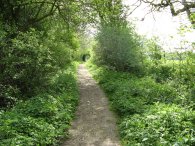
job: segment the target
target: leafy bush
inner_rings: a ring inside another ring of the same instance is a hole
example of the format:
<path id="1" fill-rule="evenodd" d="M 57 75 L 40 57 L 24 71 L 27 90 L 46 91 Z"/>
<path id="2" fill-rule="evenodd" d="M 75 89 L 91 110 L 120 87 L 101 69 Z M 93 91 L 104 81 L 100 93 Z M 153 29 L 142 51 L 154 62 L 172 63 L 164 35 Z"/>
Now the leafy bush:
<path id="1" fill-rule="evenodd" d="M 4 61 L 10 67 L 6 67 L 5 72 L 7 77 L 9 75 L 13 81 L 21 91 L 24 94 L 29 94 L 34 95 L 33 93 L 38 92 L 36 91 L 41 89 L 40 88 L 48 85 L 48 82 L 51 76 L 52 76 L 56 69 L 54 65 L 53 66 L 54 60 L 51 56 L 52 52 L 47 48 L 42 45 L 41 44 L 40 37 L 42 34 L 33 30 L 30 31 L 25 33 L 19 33 L 16 38 L 15 37 L 12 41 L 12 45 L 6 53 L 6 55 L 9 55 L 9 59 Z"/>
<path id="2" fill-rule="evenodd" d="M 7 112 L 1 116 L 1 120 L 0 120 L 2 124 L 0 130 L 0 137 L 1 141 L 0 144 L 3 145 L 21 145 L 21 146 L 38 144 L 45 145 L 50 144 L 55 142 L 56 131 L 57 131 L 53 125 L 48 123 L 43 120 L 45 119 L 38 118 L 34 118 L 27 115 L 21 114 L 22 113 L 17 113 L 13 111 L 9 112 Z"/>
<path id="3" fill-rule="evenodd" d="M 149 77 L 144 77 L 140 78 L 128 73 L 116 72 L 111 71 L 107 70 L 104 68 L 98 68 L 94 66 L 93 68 L 92 68 L 94 72 L 93 74 L 94 76 L 99 82 L 108 95 L 110 99 L 113 106 L 112 107 L 121 115 L 131 114 L 143 112 L 143 111 L 147 105 L 154 104 L 155 102 L 172 103 L 177 101 L 178 103 L 179 94 L 176 89 L 167 84 L 164 84 L 156 83 L 155 80 Z"/>
<path id="4" fill-rule="evenodd" d="M 187 146 L 193 146 L 195 143 L 194 123 L 195 119 L 195 112 L 191 111 L 192 110 L 187 110 L 176 105 L 170 105 L 160 104 L 158 103 L 150 107 L 144 114 L 131 116 L 132 117 L 127 117 L 122 121 L 120 125 L 122 141 L 123 141 L 123 145 L 128 146 L 134 145 L 135 146 L 152 146 L 154 145 L 159 146 L 157 145 L 165 146 L 170 145 Z"/>
<path id="5" fill-rule="evenodd" d="M 60 70 L 64 70 L 67 66 L 69 64 L 74 60 L 74 56 L 78 47 L 77 36 L 71 31 L 68 34 L 67 31 L 61 31 L 62 25 L 53 28 L 49 31 L 45 32 L 36 30 L 32 28 L 27 31 L 23 32 L 19 31 L 15 28 L 8 25 L 6 26 L 0 24 L 0 30 L 1 34 L 0 39 L 1 43 L 0 44 L 0 86 L 2 87 L 0 90 L 0 100 L 1 102 L 0 107 L 8 107 L 12 105 L 19 100 L 25 100 L 32 97 L 45 92 L 50 85 L 52 79 Z M 64 39 L 64 37 L 69 37 L 71 38 Z"/>
<path id="6" fill-rule="evenodd" d="M 151 65 L 150 69 L 149 70 L 149 74 L 152 75 L 153 75 L 153 76 L 157 82 L 161 83 L 162 82 L 167 82 L 165 81 L 173 79 L 175 78 L 175 74 L 176 70 L 171 66 L 168 64 L 162 64 L 157 66 L 155 65 Z"/>
<path id="7" fill-rule="evenodd" d="M 4 107 L 9 106 L 9 107 L 15 103 L 18 99 L 17 97 L 20 95 L 20 91 L 16 88 L 18 87 L 14 87 L 10 85 L 4 85 L 0 83 L 0 107 Z"/>
<path id="8" fill-rule="evenodd" d="M 56 87 L 49 90 L 48 93 L 40 94 L 25 101 L 19 103 L 11 109 L 7 111 L 0 112 L 0 145 L 19 145 L 23 146 L 28 145 L 53 145 L 59 142 L 59 138 L 63 137 L 67 137 L 68 133 L 68 129 L 70 125 L 71 119 L 73 118 L 75 109 L 78 101 L 78 92 L 76 80 L 76 64 L 70 66 L 67 70 L 60 73 L 54 78 L 51 87 Z M 67 83 L 67 79 L 70 77 L 71 80 Z"/>
<path id="9" fill-rule="evenodd" d="M 138 77 L 133 74 L 126 73 L 122 72 L 118 72 L 109 70 L 104 67 L 98 67 L 94 65 L 89 64 L 90 69 L 93 75 L 98 82 L 105 91 L 108 96 L 110 100 L 112 109 L 119 115 L 119 121 L 121 137 L 122 142 L 124 146 L 165 146 L 169 145 L 186 146 L 191 146 L 195 145 L 195 133 L 194 129 L 195 125 L 195 112 L 188 107 L 195 107 L 188 104 L 193 101 L 191 100 L 193 97 L 193 89 L 190 98 L 190 94 L 186 94 L 185 86 L 181 86 L 180 88 L 176 88 L 169 83 L 165 82 L 157 83 L 156 80 L 151 77 Z"/>
<path id="10" fill-rule="evenodd" d="M 163 85 L 156 83 L 152 79 L 144 77 L 145 78 L 134 78 L 130 79 L 130 78 L 123 79 L 117 82 L 115 82 L 114 78 L 109 82 L 104 84 L 103 87 L 107 92 L 108 85 L 109 86 L 110 84 L 112 89 L 113 84 L 118 84 L 114 86 L 117 87 L 114 91 L 110 98 L 113 103 L 115 109 L 121 114 L 130 114 L 138 113 L 142 112 L 146 105 L 149 105 L 159 101 L 159 102 L 170 103 L 174 102 L 174 101 L 178 95 L 177 90 L 168 85 Z"/>
<path id="11" fill-rule="evenodd" d="M 138 72 L 139 71 L 141 66 L 140 53 L 140 40 L 139 36 L 134 32 L 132 27 L 128 27 L 126 24 L 122 24 L 119 26 L 115 26 L 111 24 L 107 24 L 102 26 L 98 34 L 97 39 L 98 43 L 94 50 L 95 52 L 95 59 L 96 63 L 100 63 L 101 64 L 106 65 L 117 70 L 124 71 Z"/>
<path id="12" fill-rule="evenodd" d="M 40 92 L 40 89 L 46 88 L 52 75 L 56 72 L 56 68 L 53 64 L 54 60 L 51 57 L 51 51 L 47 48 L 41 45 L 41 32 L 38 32 L 33 29 L 25 33 L 20 32 L 12 39 L 5 37 L 5 43 L 1 46 L 1 50 L 0 69 L 0 85 L 6 88 L 0 93 L 1 97 L 0 98 L 5 101 L 5 106 L 10 99 L 9 95 L 11 94 L 13 98 L 12 103 L 18 99 L 22 99 L 33 96 Z M 17 90 L 17 94 L 12 94 L 8 90 L 12 88 L 12 92 Z"/>

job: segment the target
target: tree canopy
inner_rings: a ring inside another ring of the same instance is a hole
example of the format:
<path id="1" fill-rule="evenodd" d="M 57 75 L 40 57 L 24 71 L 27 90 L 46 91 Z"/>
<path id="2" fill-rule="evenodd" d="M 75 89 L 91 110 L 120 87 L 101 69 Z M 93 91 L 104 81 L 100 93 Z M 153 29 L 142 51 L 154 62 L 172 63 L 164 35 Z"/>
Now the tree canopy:
<path id="1" fill-rule="evenodd" d="M 169 8 L 172 15 L 175 16 L 176 16 L 184 12 L 186 12 L 189 19 L 192 24 L 195 24 L 195 1 L 193 0 L 137 0 L 137 2 L 135 3 L 137 6 L 137 7 L 143 2 L 149 4 L 151 7 L 151 11 L 158 11 L 162 10 L 166 8 Z"/>

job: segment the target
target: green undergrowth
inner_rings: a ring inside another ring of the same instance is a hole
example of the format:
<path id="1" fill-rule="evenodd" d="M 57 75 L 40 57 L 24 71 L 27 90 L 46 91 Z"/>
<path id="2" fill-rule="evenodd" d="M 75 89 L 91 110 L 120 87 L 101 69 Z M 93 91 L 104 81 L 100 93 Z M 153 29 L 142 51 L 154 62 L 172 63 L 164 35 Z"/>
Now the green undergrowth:
<path id="1" fill-rule="evenodd" d="M 187 93 L 182 93 L 176 88 L 167 83 L 167 84 L 158 83 L 151 77 L 146 76 L 142 77 L 138 77 L 133 74 L 115 71 L 106 69 L 106 67 L 98 67 L 89 63 L 88 66 L 93 76 L 99 83 L 107 95 L 110 101 L 112 109 L 119 115 L 119 126 L 122 144 L 125 146 L 168 146 L 172 145 L 177 146 L 195 146 L 195 112 L 191 109 L 189 100 L 187 98 Z"/>
<path id="2" fill-rule="evenodd" d="M 77 67 L 77 63 L 72 63 L 74 64 L 69 65 L 67 69 L 58 73 L 53 79 L 50 86 L 48 88 L 48 92 L 40 94 L 35 97 L 33 97 L 26 101 L 22 101 L 17 104 L 11 109 L 7 111 L 0 111 L 0 146 L 28 146 L 40 145 L 42 146 L 51 145 L 55 145 L 59 143 L 61 138 L 67 138 L 68 134 L 68 130 L 71 121 L 74 115 L 74 113 L 78 100 L 78 90 L 76 80 L 77 80 L 76 71 Z"/>

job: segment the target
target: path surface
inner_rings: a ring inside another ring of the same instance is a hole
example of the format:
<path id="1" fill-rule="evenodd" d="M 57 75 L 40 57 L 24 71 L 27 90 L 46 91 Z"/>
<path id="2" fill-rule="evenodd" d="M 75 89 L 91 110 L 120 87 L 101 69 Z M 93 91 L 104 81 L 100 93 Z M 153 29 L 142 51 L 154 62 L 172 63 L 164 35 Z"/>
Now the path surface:
<path id="1" fill-rule="evenodd" d="M 72 123 L 72 127 L 70 130 L 70 139 L 63 144 L 62 146 L 120 146 L 118 137 L 117 132 L 116 124 L 116 120 L 112 112 L 109 110 L 108 101 L 103 92 L 92 77 L 91 76 L 83 64 L 79 66 L 78 75 L 79 83 L 80 97 L 80 101 L 76 114 L 76 118 L 74 122 Z"/>

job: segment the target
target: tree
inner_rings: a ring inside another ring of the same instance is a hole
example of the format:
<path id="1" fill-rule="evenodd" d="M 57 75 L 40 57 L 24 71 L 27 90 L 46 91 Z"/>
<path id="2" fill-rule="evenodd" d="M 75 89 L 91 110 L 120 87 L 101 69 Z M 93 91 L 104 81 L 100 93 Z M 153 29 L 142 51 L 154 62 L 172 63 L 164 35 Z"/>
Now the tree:
<path id="1" fill-rule="evenodd" d="M 67 65 L 74 60 L 78 46 L 79 48 L 77 33 L 81 30 L 81 26 L 85 23 L 85 15 L 83 15 L 83 5 L 80 1 L 74 0 L 0 0 L 0 77 L 0 107 L 12 105 L 19 99 L 27 99 L 37 95 L 48 88 L 54 75 L 67 67 Z"/>
<path id="2" fill-rule="evenodd" d="M 140 60 L 140 43 L 139 36 L 135 33 L 134 28 L 130 25 L 128 23 L 125 16 L 124 9 L 123 5 L 121 0 L 105 0 L 100 2 L 102 3 L 98 3 L 97 4 L 98 0 L 94 0 L 93 3 L 97 10 L 98 16 L 99 14 L 100 25 L 98 29 L 99 31 L 96 38 L 97 42 L 97 46 L 94 48 L 95 56 L 94 61 L 97 63 L 105 65 L 113 69 L 123 71 L 128 71 L 135 72 L 139 70 L 141 65 Z"/>
<path id="3" fill-rule="evenodd" d="M 149 4 L 151 7 L 151 11 L 159 11 L 165 8 L 169 8 L 171 12 L 172 15 L 175 16 L 179 15 L 181 13 L 186 12 L 189 19 L 192 24 L 195 24 L 195 11 L 192 9 L 195 9 L 195 1 L 193 0 L 138 0 L 137 3 L 139 2 L 139 5 L 136 6 L 138 6 L 143 2 Z"/>
<path id="4" fill-rule="evenodd" d="M 83 1 L 71 0 L 15 0 L 17 1 L 9 0 L 0 0 L 0 20 L 5 23 L 12 26 L 14 25 L 21 31 L 28 31 L 30 27 L 31 28 L 39 28 L 40 30 L 43 28 L 40 28 L 42 23 L 49 18 L 54 17 L 60 16 L 66 23 L 68 28 L 69 27 L 77 26 L 80 24 L 86 21 L 86 18 L 84 14 L 84 5 Z"/>
<path id="5" fill-rule="evenodd" d="M 119 22 L 126 19 L 123 14 L 124 14 L 123 11 L 124 13 L 122 2 L 121 0 L 93 0 L 91 3 L 91 5 L 93 9 L 93 11 L 97 12 L 96 13 L 96 16 L 100 17 L 99 18 L 100 24 L 104 24 L 109 23 L 115 25 Z"/>

